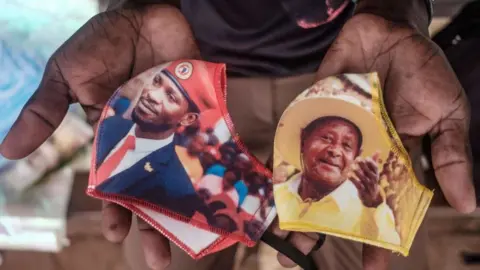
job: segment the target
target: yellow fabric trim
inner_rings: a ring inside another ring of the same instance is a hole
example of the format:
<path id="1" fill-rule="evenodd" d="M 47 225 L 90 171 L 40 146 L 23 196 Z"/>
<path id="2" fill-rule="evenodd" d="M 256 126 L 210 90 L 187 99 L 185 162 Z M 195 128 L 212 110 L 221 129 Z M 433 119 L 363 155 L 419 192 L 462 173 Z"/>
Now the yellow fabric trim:
<path id="1" fill-rule="evenodd" d="M 287 183 L 274 184 L 274 192 L 278 215 L 280 228 L 285 230 L 305 232 L 319 232 L 388 249 L 401 254 L 407 256 L 418 229 L 424 218 L 429 205 L 433 196 L 433 192 L 420 184 L 414 173 L 411 160 L 396 131 L 387 113 L 384 103 L 379 79 L 377 73 L 372 73 L 367 75 L 370 87 L 369 91 L 372 97 L 372 105 L 371 110 L 378 125 L 385 128 L 378 131 L 377 139 L 383 139 L 388 145 L 390 149 L 406 167 L 405 184 L 401 185 L 393 184 L 381 180 L 382 195 L 385 199 L 394 194 L 394 203 L 387 208 L 395 212 L 394 227 L 400 238 L 400 245 L 381 240 L 383 234 L 379 232 L 379 240 L 361 233 L 353 233 L 345 230 L 349 223 L 343 223 L 344 228 L 340 229 L 340 224 L 336 227 L 332 226 L 325 226 L 327 222 L 320 224 L 313 218 L 308 221 L 303 218 L 292 219 L 292 213 L 296 211 L 294 204 L 287 205 L 290 201 L 287 192 Z M 276 141 L 274 145 L 274 167 L 286 162 L 277 151 L 282 142 Z M 391 227 L 392 223 L 381 223 L 384 228 Z M 295 100 L 302 100 L 307 90 Z M 373 224 L 373 220 L 362 222 L 362 224 Z M 282 118 L 280 122 L 285 130 L 288 123 L 282 123 Z M 365 232 L 374 236 L 373 229 Z M 324 80 L 321 85 L 328 88 Z M 293 172 L 291 166 L 287 173 Z M 294 101 L 288 108 L 297 103 Z M 339 223 L 343 221 L 338 219 Z M 388 229 L 383 231 L 388 232 Z"/>

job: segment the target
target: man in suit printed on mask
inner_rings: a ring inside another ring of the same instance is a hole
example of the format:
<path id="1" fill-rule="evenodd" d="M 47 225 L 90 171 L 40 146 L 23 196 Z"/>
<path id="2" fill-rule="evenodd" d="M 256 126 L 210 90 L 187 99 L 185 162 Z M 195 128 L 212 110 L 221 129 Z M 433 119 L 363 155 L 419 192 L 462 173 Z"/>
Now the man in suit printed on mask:
<path id="1" fill-rule="evenodd" d="M 195 123 L 203 111 L 215 108 L 217 104 L 212 89 L 211 81 L 200 76 L 209 76 L 209 71 L 206 65 L 195 61 L 175 61 L 166 66 L 145 83 L 138 100 L 131 114 L 131 120 L 118 116 L 113 116 L 106 119 L 100 124 L 99 131 L 101 140 L 97 145 L 97 190 L 106 193 L 134 197 L 173 211 L 191 218 L 196 212 L 201 213 L 210 221 L 212 215 L 205 203 L 200 199 L 193 186 L 187 170 L 180 160 L 178 152 L 178 136 L 176 132 L 179 127 L 186 127 Z"/>

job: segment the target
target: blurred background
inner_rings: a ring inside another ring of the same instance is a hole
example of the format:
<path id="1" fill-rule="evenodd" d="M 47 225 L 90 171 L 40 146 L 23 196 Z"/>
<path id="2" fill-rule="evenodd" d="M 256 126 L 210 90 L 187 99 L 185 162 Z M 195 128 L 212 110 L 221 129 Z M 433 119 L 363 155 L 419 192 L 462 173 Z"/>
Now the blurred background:
<path id="1" fill-rule="evenodd" d="M 80 269 L 103 270 L 129 269 L 123 258 L 121 247 L 104 241 L 100 228 L 100 202 L 89 198 L 84 193 L 88 178 L 90 148 L 93 136 L 92 130 L 86 123 L 83 113 L 79 107 L 73 105 L 61 126 L 49 140 L 36 151 L 26 158 L 18 161 L 9 161 L 0 156 L 0 270 L 27 270 L 31 269 L 46 270 Z M 0 119 L 0 141 L 4 138 L 23 106 L 38 86 L 48 58 L 61 44 L 92 16 L 106 9 L 109 0 L 0 0 Z M 471 136 L 474 160 L 480 164 L 480 144 L 475 141 L 480 135 L 480 1 L 452 0 L 435 0 L 434 5 L 435 18 L 430 28 L 434 40 L 445 52 L 467 93 L 472 107 Z M 480 210 L 468 215 L 459 215 L 447 206 L 433 175 L 429 158 L 429 149 L 425 146 L 425 157 L 422 162 L 428 187 L 436 190 L 434 201 L 424 225 L 428 233 L 427 245 L 423 251 L 428 258 L 428 269 L 444 270 L 480 269 Z M 276 260 L 276 252 L 262 243 L 256 253 L 241 247 L 237 257 L 237 269 L 281 269 Z M 480 173 L 478 168 L 475 172 L 475 181 L 480 184 Z"/>

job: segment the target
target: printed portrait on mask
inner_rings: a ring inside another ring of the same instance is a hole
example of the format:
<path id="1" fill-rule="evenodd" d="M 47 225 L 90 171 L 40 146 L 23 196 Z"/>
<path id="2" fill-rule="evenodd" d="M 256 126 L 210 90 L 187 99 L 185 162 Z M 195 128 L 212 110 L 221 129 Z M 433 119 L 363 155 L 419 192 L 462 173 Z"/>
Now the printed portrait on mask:
<path id="1" fill-rule="evenodd" d="M 207 237 L 206 245 L 216 241 L 221 233 L 236 234 L 236 239 L 256 242 L 275 216 L 272 185 L 266 169 L 260 170 L 257 161 L 241 147 L 233 132 L 233 125 L 228 115 L 224 98 L 225 86 L 225 70 L 223 65 L 193 60 L 172 62 L 146 71 L 122 86 L 111 99 L 98 126 L 95 148 L 95 171 L 90 183 L 94 195 L 120 201 L 137 211 L 155 216 L 165 224 L 173 224 L 171 218 L 214 232 L 218 237 Z M 172 234 L 188 239 L 186 244 L 197 245 L 200 241 L 202 233 L 196 232 L 197 239 L 184 229 L 179 229 L 185 225 L 177 224 L 168 228 Z"/>
<path id="2" fill-rule="evenodd" d="M 418 227 L 418 218 L 422 218 L 431 197 L 431 192 L 418 184 L 410 165 L 408 155 L 402 153 L 397 141 L 388 134 L 396 134 L 388 119 L 382 117 L 386 114 L 381 101 L 376 74 L 357 75 L 347 74 L 328 78 L 315 84 L 295 99 L 283 114 L 276 132 L 273 175 L 275 200 L 281 229 L 319 232 L 377 245 L 404 253 L 408 251 L 412 239 Z M 401 204 L 408 197 L 408 202 Z"/>

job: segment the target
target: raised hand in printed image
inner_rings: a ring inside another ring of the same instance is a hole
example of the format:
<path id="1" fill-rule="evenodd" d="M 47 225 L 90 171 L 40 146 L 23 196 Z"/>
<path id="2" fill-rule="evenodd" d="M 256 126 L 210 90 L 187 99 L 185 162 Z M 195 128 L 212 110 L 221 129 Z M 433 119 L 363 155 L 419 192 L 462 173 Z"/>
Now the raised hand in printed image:
<path id="1" fill-rule="evenodd" d="M 384 193 L 380 183 L 380 153 L 389 149 L 376 145 L 381 137 L 370 132 L 378 127 L 371 113 L 359 106 L 339 100 L 330 99 L 325 102 L 332 108 L 319 108 L 317 116 L 313 120 L 307 104 L 297 104 L 287 110 L 278 130 L 275 145 L 284 162 L 275 168 L 274 175 L 277 210 L 281 219 L 287 217 L 290 222 L 305 222 L 337 233 L 342 232 L 400 245 L 400 238 L 395 226 L 395 218 L 392 211 L 386 202 Z M 302 171 L 285 179 L 287 173 L 285 165 L 290 164 Z M 293 141 L 295 137 L 299 138 L 298 143 Z M 321 101 L 316 100 L 318 107 Z M 334 116 L 329 115 L 332 111 Z"/>
<path id="2" fill-rule="evenodd" d="M 396 224 L 396 228 L 400 235 L 402 240 L 407 238 L 409 232 L 404 228 L 403 223 L 409 220 L 414 213 L 415 208 L 413 210 L 410 202 L 408 196 L 415 192 L 411 192 L 413 187 L 408 169 L 408 168 L 391 150 L 380 174 L 381 184 L 385 191 L 386 197 L 386 201 L 394 213 Z"/>
<path id="3" fill-rule="evenodd" d="M 194 126 L 203 112 L 216 106 L 215 98 L 210 95 L 215 92 L 203 90 L 213 88 L 211 80 L 198 78 L 207 72 L 205 66 L 200 64 L 194 67 L 190 62 L 173 62 L 145 80 L 136 103 L 132 105 L 131 120 L 117 114 L 105 119 L 99 126 L 100 141 L 96 145 L 97 172 L 96 174 L 97 190 L 105 193 L 128 196 L 149 202 L 177 212 L 190 218 L 197 211 L 210 218 L 211 214 L 208 208 L 197 194 L 190 177 L 180 160 L 179 154 L 186 149 L 176 146 L 181 138 L 176 131 L 180 127 Z M 188 151 L 198 150 L 193 146 Z"/>
<path id="4" fill-rule="evenodd" d="M 383 102 L 379 79 L 376 73 L 368 74 L 343 74 L 329 77 L 317 82 L 297 96 L 286 109 L 279 120 L 274 141 L 273 166 L 274 197 L 280 226 L 282 230 L 322 233 L 384 248 L 407 255 L 432 197 L 432 192 L 421 185 L 415 176 L 411 161 L 406 153 L 390 120 Z"/>

